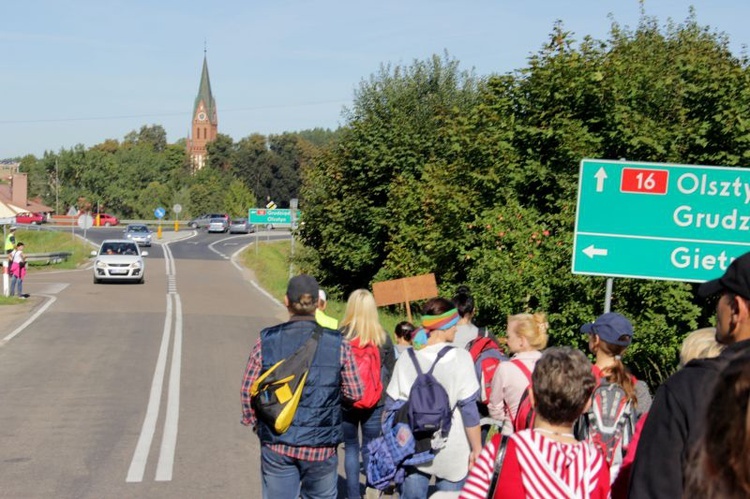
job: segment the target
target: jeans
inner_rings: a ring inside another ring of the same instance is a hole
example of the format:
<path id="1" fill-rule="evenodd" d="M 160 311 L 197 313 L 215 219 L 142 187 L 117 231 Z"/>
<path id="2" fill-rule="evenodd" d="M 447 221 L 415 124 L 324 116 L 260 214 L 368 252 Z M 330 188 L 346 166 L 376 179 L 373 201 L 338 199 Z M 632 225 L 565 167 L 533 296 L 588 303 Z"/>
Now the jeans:
<path id="1" fill-rule="evenodd" d="M 413 467 L 406 467 L 406 476 L 401 486 L 400 499 L 427 499 L 428 493 L 430 479 L 430 475 L 424 473 Z M 436 490 L 441 491 L 460 491 L 465 483 L 465 478 L 457 482 L 453 482 L 436 477 Z"/>
<path id="2" fill-rule="evenodd" d="M 347 489 L 347 498 L 352 499 L 361 499 L 359 478 L 360 474 L 360 450 L 362 458 L 363 468 L 366 472 L 369 456 L 368 443 L 381 435 L 381 417 L 383 410 L 383 406 L 379 406 L 369 409 L 344 409 L 342 422 L 345 455 L 344 460 Z M 360 426 L 362 433 L 362 442 L 360 446 L 359 434 Z"/>
<path id="3" fill-rule="evenodd" d="M 17 286 L 17 296 L 23 296 L 23 291 L 22 289 L 23 285 L 23 281 L 21 278 L 11 274 L 10 290 L 9 295 L 12 296 L 14 295 L 14 291 Z"/>
<path id="4" fill-rule="evenodd" d="M 338 458 L 336 454 L 324 461 L 306 461 L 285 456 L 262 446 L 261 451 L 261 468 L 263 495 L 263 499 L 296 499 L 300 497 L 304 499 L 336 499 L 337 494 L 338 466 Z"/>

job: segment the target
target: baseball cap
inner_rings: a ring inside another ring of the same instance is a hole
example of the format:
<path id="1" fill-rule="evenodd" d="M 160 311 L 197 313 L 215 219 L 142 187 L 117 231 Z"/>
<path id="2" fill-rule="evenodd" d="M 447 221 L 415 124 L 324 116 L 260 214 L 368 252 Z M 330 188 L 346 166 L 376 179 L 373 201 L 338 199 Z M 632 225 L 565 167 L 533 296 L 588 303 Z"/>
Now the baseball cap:
<path id="1" fill-rule="evenodd" d="M 709 281 L 705 282 L 698 287 L 698 296 L 705 298 L 723 291 L 728 291 L 741 296 L 746 299 L 750 299 L 750 251 L 731 262 L 729 266 L 722 277 Z"/>
<path id="2" fill-rule="evenodd" d="M 318 283 L 313 276 L 305 274 L 301 274 L 290 279 L 288 285 L 286 293 L 290 303 L 299 303 L 302 297 L 307 294 L 314 300 L 318 295 L 319 289 Z"/>
<path id="3" fill-rule="evenodd" d="M 11 226 L 9 229 L 9 230 L 14 231 L 18 228 L 15 226 Z"/>
<path id="4" fill-rule="evenodd" d="M 632 325 L 630 321 L 619 313 L 609 312 L 598 317 L 594 322 L 585 324 L 580 329 L 582 333 L 591 334 L 595 334 L 607 343 L 614 345 L 626 347 L 630 345 L 634 333 Z M 623 336 L 627 336 L 627 338 L 620 339 Z"/>

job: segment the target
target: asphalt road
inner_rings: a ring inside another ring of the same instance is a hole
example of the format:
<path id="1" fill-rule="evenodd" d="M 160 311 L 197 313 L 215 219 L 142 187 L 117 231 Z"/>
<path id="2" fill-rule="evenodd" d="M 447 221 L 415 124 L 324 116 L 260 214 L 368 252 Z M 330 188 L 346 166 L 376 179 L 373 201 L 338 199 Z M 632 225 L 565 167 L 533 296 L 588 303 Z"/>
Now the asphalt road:
<path id="1" fill-rule="evenodd" d="M 178 241 L 172 233 L 146 251 L 146 284 L 93 284 L 91 269 L 29 274 L 23 285 L 26 291 L 41 299 L 36 320 L 9 339 L 0 346 L 0 498 L 216 498 L 260 497 L 258 441 L 250 430 L 240 425 L 240 383 L 248 354 L 260 328 L 285 320 L 286 310 L 251 282 L 244 270 L 230 259 L 233 254 L 256 239 L 256 235 L 238 236 L 200 233 Z M 89 230 L 87 236 L 94 242 L 122 235 L 119 228 Z M 288 233 L 260 233 L 259 238 L 288 237 Z"/>

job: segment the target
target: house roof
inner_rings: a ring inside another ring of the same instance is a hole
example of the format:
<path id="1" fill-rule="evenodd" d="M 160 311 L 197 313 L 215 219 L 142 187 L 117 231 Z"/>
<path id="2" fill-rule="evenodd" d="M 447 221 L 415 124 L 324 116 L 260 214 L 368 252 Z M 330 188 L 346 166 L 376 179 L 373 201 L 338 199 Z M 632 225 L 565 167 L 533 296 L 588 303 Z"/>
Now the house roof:
<path id="1" fill-rule="evenodd" d="M 17 210 L 11 215 L 0 215 L 1 216 L 13 216 L 17 213 L 32 212 L 32 213 L 41 212 L 53 212 L 54 209 L 41 203 L 39 199 L 26 199 L 26 206 L 17 206 L 12 204 L 12 199 L 9 184 L 0 184 L 0 203 L 10 206 Z"/>

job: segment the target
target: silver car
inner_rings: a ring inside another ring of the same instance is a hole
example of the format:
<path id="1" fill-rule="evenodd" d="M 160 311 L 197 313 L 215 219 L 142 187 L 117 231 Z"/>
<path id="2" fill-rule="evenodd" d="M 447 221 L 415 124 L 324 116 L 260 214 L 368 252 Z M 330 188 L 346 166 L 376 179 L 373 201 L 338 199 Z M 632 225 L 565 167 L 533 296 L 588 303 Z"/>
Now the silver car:
<path id="1" fill-rule="evenodd" d="M 149 254 L 145 251 L 141 252 L 137 243 L 127 239 L 104 240 L 98 251 L 92 251 L 91 255 L 95 257 L 93 268 L 93 283 L 97 284 L 103 281 L 131 281 L 141 283 L 145 282 L 145 264 L 143 258 Z"/>
<path id="2" fill-rule="evenodd" d="M 145 246 L 150 247 L 152 242 L 153 232 L 144 224 L 128 224 L 124 231 L 125 238 L 135 242 L 141 246 Z"/>
<path id="3" fill-rule="evenodd" d="M 229 233 L 236 234 L 247 234 L 255 231 L 255 226 L 249 223 L 246 218 L 238 218 L 236 219 L 232 219 L 229 226 Z"/>
<path id="4" fill-rule="evenodd" d="M 219 232 L 223 233 L 228 231 L 228 223 L 226 219 L 222 218 L 213 218 L 208 225 L 207 232 Z"/>

